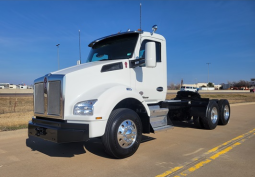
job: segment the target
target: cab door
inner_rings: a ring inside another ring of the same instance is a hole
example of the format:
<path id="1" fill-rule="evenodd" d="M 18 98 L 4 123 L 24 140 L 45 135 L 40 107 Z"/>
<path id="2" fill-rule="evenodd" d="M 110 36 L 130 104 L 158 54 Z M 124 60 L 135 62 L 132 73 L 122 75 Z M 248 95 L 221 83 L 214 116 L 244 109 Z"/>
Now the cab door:
<path id="1" fill-rule="evenodd" d="M 131 83 L 134 83 L 135 90 L 141 94 L 147 104 L 153 103 L 157 103 L 163 100 L 165 100 L 167 90 L 166 77 L 166 63 L 162 63 L 162 46 L 161 48 L 162 42 L 163 41 L 155 39 L 152 40 L 148 38 L 142 38 L 141 46 L 139 50 L 139 58 L 145 58 L 145 44 L 152 41 L 156 43 L 156 67 L 154 68 L 147 68 L 144 64 L 140 66 L 133 68 L 133 71 L 130 78 L 135 80 Z"/>

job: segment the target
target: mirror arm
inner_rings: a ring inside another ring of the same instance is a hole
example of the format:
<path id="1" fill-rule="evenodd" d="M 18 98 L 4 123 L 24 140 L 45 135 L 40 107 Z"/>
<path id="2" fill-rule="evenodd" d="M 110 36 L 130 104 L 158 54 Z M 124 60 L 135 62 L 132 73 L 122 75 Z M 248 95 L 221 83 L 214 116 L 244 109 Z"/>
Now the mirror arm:
<path id="1" fill-rule="evenodd" d="M 135 68 L 139 66 L 140 66 L 145 63 L 145 58 L 142 58 L 138 59 L 129 61 L 129 64 L 130 68 Z"/>

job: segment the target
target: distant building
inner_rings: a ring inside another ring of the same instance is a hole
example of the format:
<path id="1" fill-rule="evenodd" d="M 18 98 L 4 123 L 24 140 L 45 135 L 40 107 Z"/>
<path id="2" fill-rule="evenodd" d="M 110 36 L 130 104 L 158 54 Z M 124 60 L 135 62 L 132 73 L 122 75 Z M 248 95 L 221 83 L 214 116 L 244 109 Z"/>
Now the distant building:
<path id="1" fill-rule="evenodd" d="M 0 89 L 8 89 L 10 84 L 8 83 L 0 83 Z"/>
<path id="2" fill-rule="evenodd" d="M 221 89 L 219 88 L 223 86 L 221 85 L 215 85 L 213 82 L 214 87 L 209 89 L 207 87 L 207 83 L 199 83 L 195 84 L 183 84 L 183 86 L 195 87 L 200 89 L 203 90 L 208 90 L 206 89 L 211 90 L 216 90 L 214 89 L 218 90 Z"/>
<path id="3" fill-rule="evenodd" d="M 223 86 L 221 85 L 214 85 L 214 88 L 217 90 L 221 90 L 219 89 Z"/>
<path id="4" fill-rule="evenodd" d="M 231 85 L 232 84 L 222 84 L 222 89 L 225 90 L 226 90 L 230 89 Z"/>
<path id="5" fill-rule="evenodd" d="M 183 84 L 183 86 L 195 87 L 199 88 L 203 86 L 205 86 L 206 88 L 207 84 L 208 83 L 199 83 L 195 84 Z"/>
<path id="6" fill-rule="evenodd" d="M 251 78 L 251 79 L 250 83 L 249 81 L 250 87 L 255 87 L 255 78 Z"/>
<path id="7" fill-rule="evenodd" d="M 10 84 L 9 87 L 9 89 L 16 89 L 18 87 L 16 85 L 12 84 Z"/>
<path id="8" fill-rule="evenodd" d="M 32 85 L 30 86 L 24 84 L 14 85 L 16 84 L 4 83 L 0 83 L 0 89 L 33 89 L 33 86 Z"/>
<path id="9" fill-rule="evenodd" d="M 26 85 L 19 85 L 19 88 L 22 89 L 28 89 L 28 86 Z"/>

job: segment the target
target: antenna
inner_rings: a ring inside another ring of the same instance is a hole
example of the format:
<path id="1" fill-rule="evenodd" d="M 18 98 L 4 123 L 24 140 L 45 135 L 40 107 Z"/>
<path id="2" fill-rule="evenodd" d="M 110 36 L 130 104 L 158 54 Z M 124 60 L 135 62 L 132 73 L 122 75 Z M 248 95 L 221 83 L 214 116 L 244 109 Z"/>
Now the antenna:
<path id="1" fill-rule="evenodd" d="M 80 38 L 80 29 L 79 31 L 79 50 L 80 60 L 80 64 L 81 62 L 81 51 Z"/>
<path id="2" fill-rule="evenodd" d="M 59 69 L 59 46 L 60 44 L 55 45 L 57 46 L 57 50 L 58 58 L 58 71 Z"/>
<path id="3" fill-rule="evenodd" d="M 141 17 L 142 9 L 142 4 L 140 2 L 140 29 L 142 32 L 141 21 L 142 23 L 141 19 L 142 21 Z"/>

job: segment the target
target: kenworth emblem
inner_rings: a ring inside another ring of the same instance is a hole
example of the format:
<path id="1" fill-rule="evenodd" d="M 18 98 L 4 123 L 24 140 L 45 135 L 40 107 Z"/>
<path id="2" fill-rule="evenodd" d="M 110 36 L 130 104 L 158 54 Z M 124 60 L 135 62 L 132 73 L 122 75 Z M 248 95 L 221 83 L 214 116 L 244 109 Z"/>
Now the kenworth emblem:
<path id="1" fill-rule="evenodd" d="M 48 92 L 47 91 L 47 79 L 48 78 L 44 77 L 44 93 Z"/>

